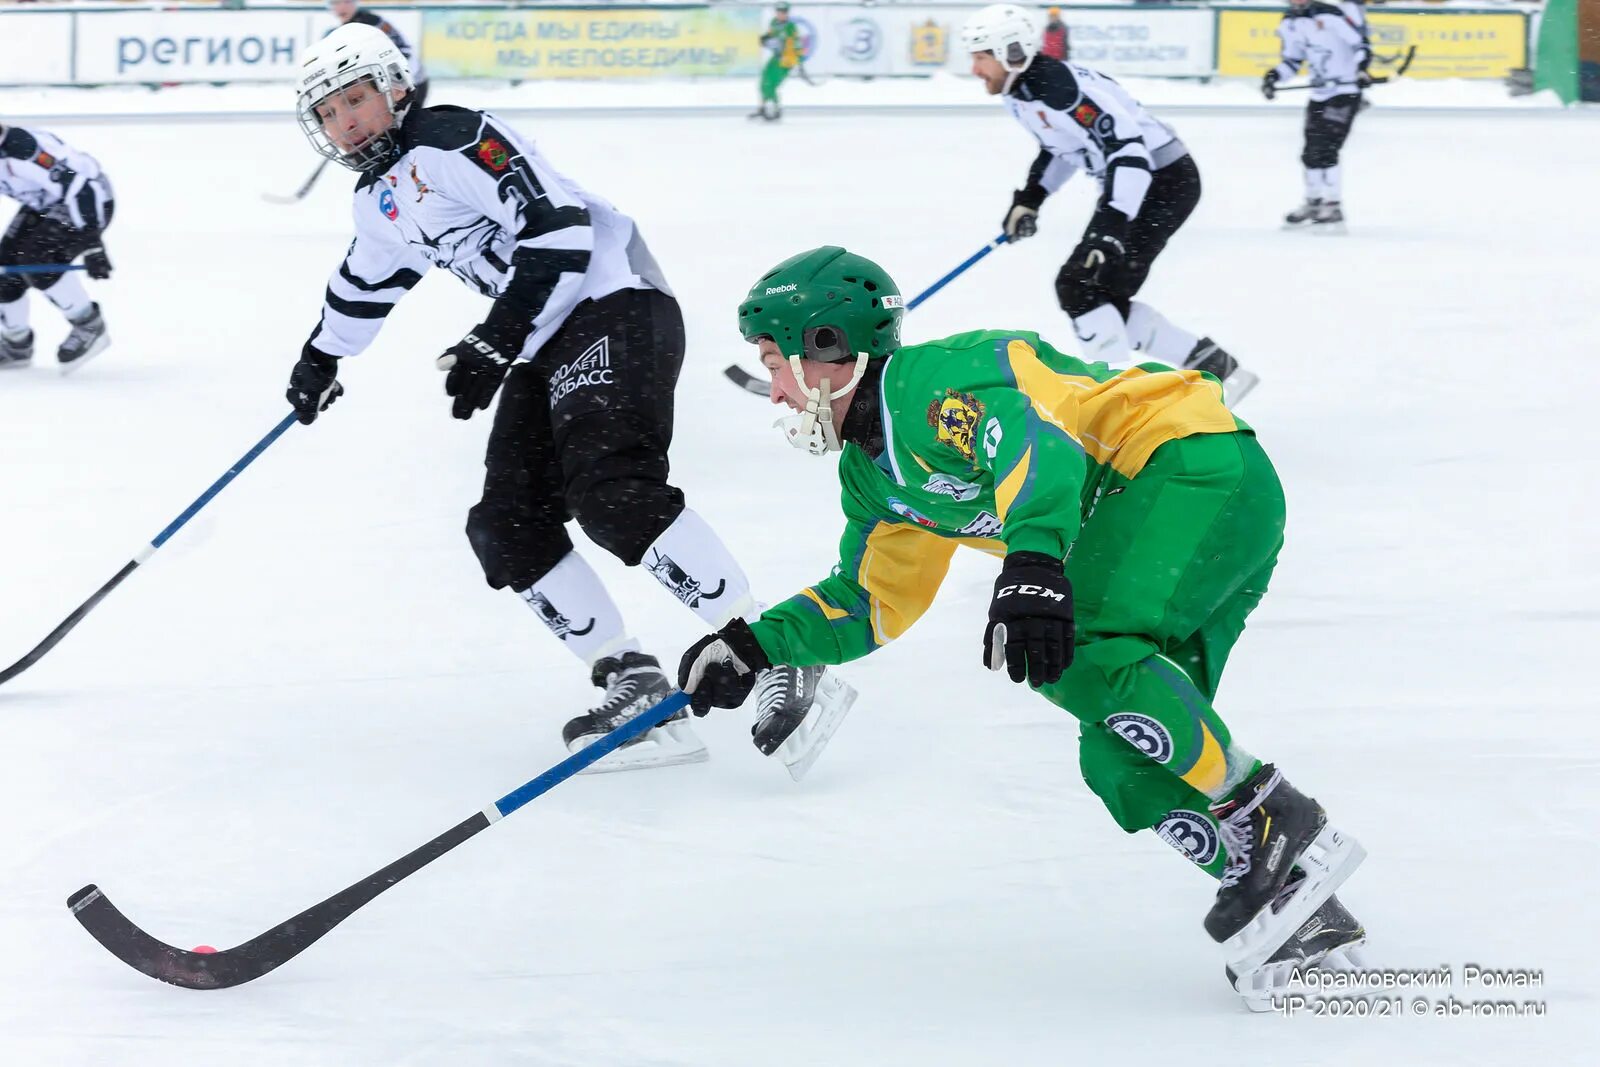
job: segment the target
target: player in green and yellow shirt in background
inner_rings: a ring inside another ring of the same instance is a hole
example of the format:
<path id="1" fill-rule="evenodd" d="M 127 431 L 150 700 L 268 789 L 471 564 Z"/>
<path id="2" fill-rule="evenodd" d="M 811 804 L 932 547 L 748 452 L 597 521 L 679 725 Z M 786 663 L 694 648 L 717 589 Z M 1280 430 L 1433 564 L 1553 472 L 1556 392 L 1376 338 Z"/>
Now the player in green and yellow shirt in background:
<path id="1" fill-rule="evenodd" d="M 1267 585 L 1284 538 L 1285 504 L 1279 479 L 1253 431 L 1226 408 L 1218 380 L 1199 371 L 1149 364 L 1118 371 L 1069 357 L 1028 331 L 977 331 L 901 347 L 901 291 L 879 265 L 837 247 L 821 247 L 788 259 L 761 277 L 739 309 L 740 328 L 772 376 L 772 398 L 798 413 L 784 422 L 790 442 L 816 455 L 838 450 L 845 528 L 832 576 L 764 612 L 755 623 L 736 621 L 697 642 L 683 656 L 679 680 L 698 712 L 743 704 L 757 672 L 773 664 L 837 664 L 864 656 L 905 633 L 931 604 L 958 545 L 978 548 L 1003 558 L 982 637 L 982 661 L 1079 718 L 1083 776 L 1124 830 L 1154 829 L 1220 881 L 1204 927 L 1224 947 L 1231 978 L 1246 997 L 1282 984 L 1294 964 L 1340 965 L 1365 934 L 1332 893 L 1365 857 L 1360 845 L 1328 825 L 1323 809 L 1238 744 L 1212 703 L 1227 656 Z"/>
<path id="2" fill-rule="evenodd" d="M 780 1 L 775 7 L 774 16 L 760 39 L 762 45 L 772 53 L 761 74 L 760 86 L 761 100 L 760 107 L 748 117 L 776 121 L 782 116 L 778 98 L 778 87 L 801 62 L 801 44 L 798 28 L 789 18 L 789 3 Z"/>

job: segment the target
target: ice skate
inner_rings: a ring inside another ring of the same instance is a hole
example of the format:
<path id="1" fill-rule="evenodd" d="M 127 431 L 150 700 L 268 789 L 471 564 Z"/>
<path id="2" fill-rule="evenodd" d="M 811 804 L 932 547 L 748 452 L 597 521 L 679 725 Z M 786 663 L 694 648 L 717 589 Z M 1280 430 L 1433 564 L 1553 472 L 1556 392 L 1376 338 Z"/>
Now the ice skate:
<path id="1" fill-rule="evenodd" d="M 0 369 L 26 367 L 32 363 L 34 336 L 31 330 L 22 330 L 14 333 L 7 331 L 0 331 Z"/>
<path id="2" fill-rule="evenodd" d="M 1229 354 L 1209 338 L 1201 338 L 1184 363 L 1186 368 L 1200 370 L 1213 375 L 1223 384 L 1224 402 L 1230 406 L 1237 405 L 1260 382 L 1257 375 L 1245 369 Z"/>
<path id="3" fill-rule="evenodd" d="M 1366 941 L 1366 930 L 1335 896 L 1330 896 L 1260 968 L 1240 974 L 1230 967 L 1224 970 L 1228 981 L 1252 1012 L 1273 1011 L 1273 1001 L 1292 992 L 1291 979 L 1297 971 L 1358 971 L 1367 969 L 1367 962 L 1361 950 Z M 1301 879 L 1291 881 L 1280 896 L 1285 902 L 1300 888 Z"/>
<path id="4" fill-rule="evenodd" d="M 68 319 L 73 328 L 58 349 L 57 355 L 64 374 L 73 371 L 102 351 L 109 345 L 109 336 L 98 304 L 91 304 L 89 309 L 77 319 Z"/>
<path id="5" fill-rule="evenodd" d="M 1223 944 L 1227 965 L 1237 974 L 1247 974 L 1263 966 L 1322 905 L 1366 857 L 1359 843 L 1328 825 L 1326 814 L 1318 803 L 1296 791 L 1270 763 L 1238 788 L 1230 799 L 1211 807 L 1229 857 L 1214 904 L 1204 921 L 1211 938 Z M 1304 874 L 1293 893 L 1283 893 L 1297 864 Z"/>
<path id="6" fill-rule="evenodd" d="M 1317 212 L 1312 221 L 1311 232 L 1320 236 L 1343 235 L 1347 232 L 1346 226 L 1340 203 L 1336 201 L 1325 201 L 1318 204 Z"/>
<path id="7" fill-rule="evenodd" d="M 1287 230 L 1302 229 L 1309 227 L 1314 221 L 1323 203 L 1320 199 L 1308 198 L 1305 202 L 1287 214 L 1284 219 L 1283 228 Z"/>
<path id="8" fill-rule="evenodd" d="M 762 671 L 757 680 L 757 715 L 752 734 L 756 747 L 766 755 L 776 755 L 786 766 L 793 781 L 801 780 L 816 760 L 852 706 L 857 694 L 854 688 L 821 665 L 800 667 L 781 666 Z"/>
<path id="9" fill-rule="evenodd" d="M 675 690 L 654 657 L 635 652 L 626 652 L 596 662 L 591 676 L 595 685 L 604 688 L 604 697 L 598 706 L 569 721 L 563 729 L 563 740 L 569 750 L 575 752 L 671 695 Z M 600 773 L 702 762 L 708 758 L 707 750 L 690 726 L 686 707 L 673 714 L 669 719 L 591 765 L 584 773 Z"/>

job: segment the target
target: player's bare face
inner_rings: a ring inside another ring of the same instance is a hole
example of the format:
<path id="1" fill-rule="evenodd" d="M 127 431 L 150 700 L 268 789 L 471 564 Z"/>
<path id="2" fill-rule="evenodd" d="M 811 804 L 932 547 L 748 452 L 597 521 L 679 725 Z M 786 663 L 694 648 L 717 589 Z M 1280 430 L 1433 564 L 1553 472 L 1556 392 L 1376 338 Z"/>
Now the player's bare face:
<path id="1" fill-rule="evenodd" d="M 316 113 L 324 132 L 335 147 L 345 154 L 355 152 L 391 128 L 394 118 L 388 100 L 369 83 L 361 82 L 331 95 L 316 105 Z"/>
<path id="2" fill-rule="evenodd" d="M 333 0 L 330 4 L 330 12 L 342 23 L 348 23 L 358 9 L 357 0 Z"/>
<path id="3" fill-rule="evenodd" d="M 994 54 L 988 51 L 972 53 L 971 73 L 981 79 L 990 95 L 998 95 L 1003 91 L 1008 74 Z"/>
<path id="4" fill-rule="evenodd" d="M 763 338 L 759 343 L 760 360 L 770 375 L 769 398 L 773 404 L 784 404 L 797 412 L 804 412 L 806 403 L 806 392 L 796 380 L 791 366 L 774 341 Z M 810 361 L 801 360 L 803 367 Z"/>

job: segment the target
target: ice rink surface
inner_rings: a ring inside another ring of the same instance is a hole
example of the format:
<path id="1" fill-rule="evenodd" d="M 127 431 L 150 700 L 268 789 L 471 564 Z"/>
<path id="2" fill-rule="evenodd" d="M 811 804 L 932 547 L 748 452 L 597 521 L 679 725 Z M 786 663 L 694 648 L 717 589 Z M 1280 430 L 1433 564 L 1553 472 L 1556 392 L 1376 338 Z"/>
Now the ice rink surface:
<path id="1" fill-rule="evenodd" d="M 322 421 L 289 433 L 42 663 L 0 691 L 0 1061 L 25 1064 L 879 1065 L 1587 1063 L 1600 1027 L 1592 906 L 1600 783 L 1600 707 L 1590 658 L 1600 641 L 1596 265 L 1600 130 L 1591 113 L 1363 114 L 1346 153 L 1347 238 L 1321 240 L 1276 229 L 1299 195 L 1297 112 L 1174 115 L 1207 183 L 1202 206 L 1159 261 L 1143 297 L 1261 372 L 1264 384 L 1244 405 L 1289 491 L 1290 535 L 1273 587 L 1235 653 L 1218 705 L 1242 745 L 1278 763 L 1371 852 L 1341 896 L 1369 927 L 1374 962 L 1404 969 L 1454 968 L 1457 985 L 1422 996 L 1546 1001 L 1546 1018 L 1281 1019 L 1243 1011 L 1200 924 L 1212 886 L 1162 842 L 1119 832 L 1080 780 L 1070 717 L 978 666 L 993 560 L 964 552 L 933 611 L 900 643 L 844 670 L 863 696 L 810 779 L 798 786 L 749 745 L 746 712 L 707 718 L 708 765 L 573 780 L 379 899 L 284 969 L 234 991 L 195 993 L 154 983 L 123 966 L 78 929 L 63 900 L 92 880 L 152 934 L 179 945 L 235 945 L 390 861 L 562 758 L 559 727 L 593 698 L 585 673 L 514 596 L 487 590 L 461 528 L 479 489 L 488 417 L 453 422 L 433 358 L 478 321 L 486 304 L 443 273 L 425 279 L 343 377 L 349 393 Z M 69 379 L 48 359 L 0 377 L 0 495 L 7 549 L 0 571 L 0 661 L 19 657 L 284 414 L 283 386 L 349 236 L 348 175 L 332 172 L 300 206 L 265 205 L 262 191 L 290 192 L 316 162 L 291 122 L 50 123 L 105 164 L 118 188 L 111 282 L 98 284 L 114 347 Z M 636 217 L 683 301 L 692 342 L 679 391 L 674 476 L 774 601 L 827 574 L 840 528 L 831 463 L 792 452 L 768 426 L 775 412 L 721 379 L 726 362 L 753 359 L 735 331 L 734 306 L 760 271 L 798 249 L 837 242 L 877 259 L 913 294 L 992 237 L 1034 150 L 997 105 L 992 113 L 803 115 L 771 128 L 724 116 L 513 119 L 560 168 Z M 1033 328 L 1072 350 L 1051 282 L 1094 200 L 1084 178 L 1046 205 L 1039 239 L 998 252 L 906 320 L 911 341 L 971 328 Z M 672 663 L 700 630 L 650 579 L 588 549 L 649 649 Z M 1462 986 L 1464 965 L 1542 970 L 1543 988 L 1500 992 Z M 34 318 L 46 354 L 65 329 L 42 304 Z"/>

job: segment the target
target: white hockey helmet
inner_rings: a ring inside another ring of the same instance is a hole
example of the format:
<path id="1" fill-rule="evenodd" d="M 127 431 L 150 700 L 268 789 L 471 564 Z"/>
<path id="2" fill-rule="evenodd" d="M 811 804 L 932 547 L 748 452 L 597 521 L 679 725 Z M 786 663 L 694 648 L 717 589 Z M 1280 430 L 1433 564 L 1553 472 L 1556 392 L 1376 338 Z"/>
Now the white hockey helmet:
<path id="1" fill-rule="evenodd" d="M 961 30 L 962 47 L 969 53 L 991 51 L 1005 70 L 1014 75 L 1026 69 L 1039 51 L 1042 40 L 1042 30 L 1031 12 L 1013 4 L 993 4 L 978 11 L 968 18 Z"/>
<path id="2" fill-rule="evenodd" d="M 384 32 L 372 26 L 353 22 L 341 25 L 305 50 L 296 83 L 298 122 L 318 153 L 360 172 L 389 164 L 399 150 L 394 131 L 406 107 L 402 102 L 398 112 L 390 94 L 396 87 L 409 93 L 414 87 L 407 59 Z M 385 100 L 393 120 L 388 131 L 371 139 L 350 153 L 334 145 L 317 113 L 317 106 L 332 96 L 348 92 L 353 86 L 366 83 Z"/>

